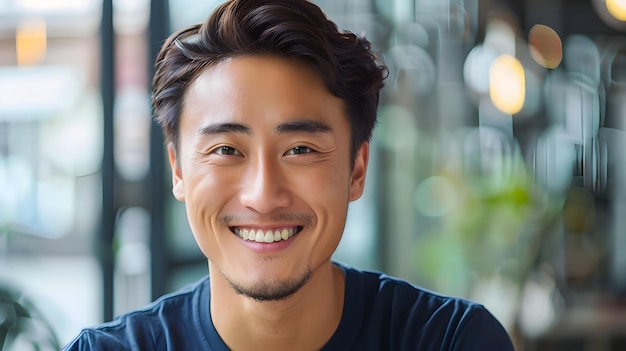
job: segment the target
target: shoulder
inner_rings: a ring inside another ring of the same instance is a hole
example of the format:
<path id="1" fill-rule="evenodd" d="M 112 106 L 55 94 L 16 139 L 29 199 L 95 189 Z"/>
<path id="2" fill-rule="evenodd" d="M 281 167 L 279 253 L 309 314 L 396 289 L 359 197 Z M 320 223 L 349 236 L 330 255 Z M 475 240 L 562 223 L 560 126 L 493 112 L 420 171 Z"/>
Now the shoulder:
<path id="1" fill-rule="evenodd" d="M 360 323 L 359 337 L 370 336 L 369 344 L 380 342 L 380 347 L 401 350 L 511 350 L 510 339 L 504 328 L 483 305 L 465 299 L 442 295 L 397 278 L 378 272 L 360 270 L 343 265 L 339 265 L 344 271 L 346 279 L 346 305 L 344 309 L 344 318 L 352 323 Z"/>
<path id="2" fill-rule="evenodd" d="M 176 335 L 183 334 L 178 332 L 195 328 L 198 323 L 194 306 L 204 290 L 208 293 L 208 278 L 204 278 L 177 291 L 163 296 L 144 308 L 132 311 L 119 316 L 112 321 L 82 330 L 64 349 L 68 351 L 73 350 L 87 350 L 92 349 L 107 350 L 150 349 L 157 350 L 164 340 L 176 340 Z"/>
<path id="3" fill-rule="evenodd" d="M 418 286 L 405 280 L 379 272 L 358 269 L 344 265 L 338 265 L 343 269 L 346 280 L 346 294 L 358 293 L 365 300 L 376 305 L 382 305 L 391 304 L 393 308 L 400 307 L 412 307 L 419 308 L 421 312 L 429 311 L 442 313 L 442 310 L 456 310 L 461 311 L 484 308 L 480 305 L 468 300 L 444 295 Z"/>

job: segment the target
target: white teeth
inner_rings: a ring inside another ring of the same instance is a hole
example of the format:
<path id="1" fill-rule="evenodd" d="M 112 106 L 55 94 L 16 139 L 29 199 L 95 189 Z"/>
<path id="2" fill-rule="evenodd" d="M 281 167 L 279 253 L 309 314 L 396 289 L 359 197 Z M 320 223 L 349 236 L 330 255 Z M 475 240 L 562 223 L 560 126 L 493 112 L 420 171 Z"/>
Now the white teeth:
<path id="1" fill-rule="evenodd" d="M 280 230 L 271 230 L 263 231 L 265 230 L 246 229 L 234 228 L 234 232 L 240 237 L 245 240 L 258 242 L 261 243 L 268 243 L 277 242 L 283 240 L 287 240 L 294 235 L 294 228 L 284 229 Z"/>
<path id="2" fill-rule="evenodd" d="M 264 242 L 264 238 L 265 238 L 264 234 L 262 230 L 258 230 L 256 233 L 255 240 L 257 242 Z"/>

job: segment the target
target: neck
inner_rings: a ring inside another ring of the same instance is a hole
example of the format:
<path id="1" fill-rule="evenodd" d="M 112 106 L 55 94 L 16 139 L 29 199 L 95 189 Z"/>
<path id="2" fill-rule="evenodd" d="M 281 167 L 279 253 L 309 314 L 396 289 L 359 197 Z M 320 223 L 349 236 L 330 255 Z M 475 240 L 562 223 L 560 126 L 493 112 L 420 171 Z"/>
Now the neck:
<path id="1" fill-rule="evenodd" d="M 210 309 L 213 322 L 218 333 L 231 350 L 317 350 L 324 346 L 334 333 L 341 320 L 344 296 L 344 277 L 340 269 L 329 261 L 315 270 L 311 278 L 298 292 L 284 300 L 274 301 L 259 301 L 237 294 L 213 265 L 209 262 L 210 271 L 211 297 Z"/>

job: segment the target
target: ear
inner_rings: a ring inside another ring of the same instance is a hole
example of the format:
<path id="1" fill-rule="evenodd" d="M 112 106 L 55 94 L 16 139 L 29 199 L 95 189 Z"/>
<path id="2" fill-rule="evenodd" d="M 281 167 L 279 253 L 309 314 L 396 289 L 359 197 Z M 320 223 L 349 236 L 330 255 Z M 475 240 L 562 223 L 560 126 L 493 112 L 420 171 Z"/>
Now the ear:
<path id="1" fill-rule="evenodd" d="M 168 145 L 168 154 L 169 160 L 172 176 L 172 184 L 173 182 L 172 192 L 175 198 L 180 201 L 184 201 L 184 187 L 182 177 L 182 172 L 179 165 L 180 164 L 177 158 L 177 154 L 174 146 L 171 142 Z"/>
<path id="2" fill-rule="evenodd" d="M 365 181 L 367 168 L 369 157 L 369 142 L 364 142 L 361 146 L 357 151 L 355 157 L 354 164 L 351 177 L 350 190 L 350 201 L 354 201 L 360 198 L 364 190 Z"/>

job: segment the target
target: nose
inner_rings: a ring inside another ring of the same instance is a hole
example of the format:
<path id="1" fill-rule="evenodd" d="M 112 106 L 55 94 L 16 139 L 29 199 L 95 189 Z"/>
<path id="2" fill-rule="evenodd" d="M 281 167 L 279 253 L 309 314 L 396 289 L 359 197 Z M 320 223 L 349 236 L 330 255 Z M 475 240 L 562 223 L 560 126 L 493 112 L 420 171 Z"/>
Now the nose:
<path id="1" fill-rule="evenodd" d="M 287 207 L 291 202 L 291 196 L 287 186 L 287 179 L 285 170 L 280 165 L 279 160 L 273 160 L 269 157 L 257 157 L 250 160 L 241 184 L 240 199 L 241 204 L 261 214 L 268 214 L 277 209 Z"/>

